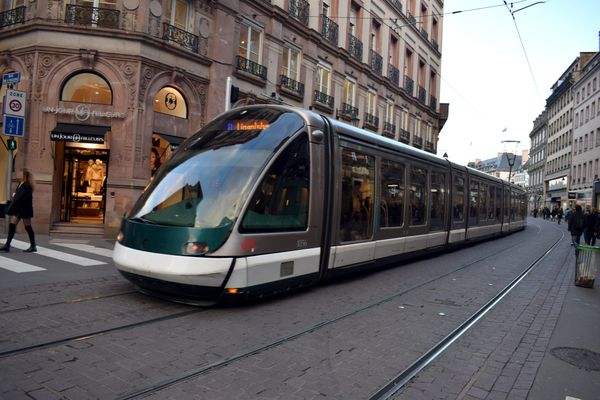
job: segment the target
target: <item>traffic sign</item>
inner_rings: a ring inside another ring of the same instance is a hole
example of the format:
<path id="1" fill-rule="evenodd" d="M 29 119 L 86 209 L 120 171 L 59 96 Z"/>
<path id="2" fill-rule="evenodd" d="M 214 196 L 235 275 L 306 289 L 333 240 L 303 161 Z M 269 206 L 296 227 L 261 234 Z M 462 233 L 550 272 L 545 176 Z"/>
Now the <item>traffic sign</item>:
<path id="1" fill-rule="evenodd" d="M 7 89 L 6 94 L 4 101 L 4 114 L 7 115 L 24 117 L 25 113 L 25 104 L 26 96 L 25 92 L 9 89 Z"/>
<path id="2" fill-rule="evenodd" d="M 6 135 L 22 137 L 24 136 L 24 132 L 25 122 L 24 117 L 6 115 L 5 113 L 3 120 L 4 134 Z"/>
<path id="3" fill-rule="evenodd" d="M 7 73 L 3 74 L 2 79 L 2 85 L 6 84 L 17 83 L 19 82 L 21 77 L 21 73 L 17 71 Z"/>

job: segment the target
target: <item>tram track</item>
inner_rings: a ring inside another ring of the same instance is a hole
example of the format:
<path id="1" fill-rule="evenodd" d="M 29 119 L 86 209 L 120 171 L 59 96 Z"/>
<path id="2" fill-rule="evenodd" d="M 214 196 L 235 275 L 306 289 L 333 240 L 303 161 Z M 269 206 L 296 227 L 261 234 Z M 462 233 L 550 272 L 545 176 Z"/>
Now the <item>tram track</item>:
<path id="1" fill-rule="evenodd" d="M 564 238 L 564 231 L 560 238 L 549 247 L 544 253 L 528 266 L 516 277 L 483 306 L 468 318 L 454 330 L 398 374 L 386 384 L 369 397 L 369 400 L 389 400 L 416 376 L 420 372 L 429 365 L 442 354 L 457 340 L 462 336 L 492 309 L 511 291 L 545 258 L 552 252 Z"/>
<path id="2" fill-rule="evenodd" d="M 405 295 L 488 259 L 510 251 L 522 243 L 515 243 L 514 245 L 507 247 L 500 251 L 470 261 L 451 271 L 444 273 L 361 307 L 336 317 L 318 323 L 301 331 L 292 334 L 272 342 L 195 369 L 189 370 L 179 375 L 128 393 L 116 399 L 125 400 L 147 397 L 173 386 L 220 369 L 236 362 L 273 349 L 298 339 L 306 335 L 329 326 Z M 528 272 L 548 254 L 563 239 L 564 234 L 538 258 L 532 263 L 506 287 L 495 296 L 483 307 L 452 332 L 448 337 L 417 360 L 428 359 L 432 360 L 439 355 L 435 350 L 444 349 L 459 337 L 457 333 L 463 334 L 481 318 L 515 286 L 526 276 Z M 485 307 L 490 308 L 485 312 L 481 312 Z M 450 338 L 454 333 L 455 339 Z M 423 367 L 419 371 L 427 365 L 423 363 Z M 416 375 L 417 371 L 412 376 Z"/>

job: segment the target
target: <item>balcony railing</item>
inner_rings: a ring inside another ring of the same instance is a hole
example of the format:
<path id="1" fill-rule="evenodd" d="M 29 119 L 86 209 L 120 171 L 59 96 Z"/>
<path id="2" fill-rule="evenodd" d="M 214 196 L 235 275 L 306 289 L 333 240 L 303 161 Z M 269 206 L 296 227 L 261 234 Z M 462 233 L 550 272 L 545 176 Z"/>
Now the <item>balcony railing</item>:
<path id="1" fill-rule="evenodd" d="M 437 109 L 437 98 L 434 96 L 430 96 L 430 105 L 429 103 L 430 111 L 431 109 L 434 113 Z"/>
<path id="2" fill-rule="evenodd" d="M 387 132 L 395 134 L 396 126 L 395 124 L 386 121 L 384 124 L 383 128 L 384 132 Z"/>
<path id="3" fill-rule="evenodd" d="M 391 64 L 388 64 L 388 79 L 393 83 L 396 85 L 399 85 L 399 77 L 400 73 L 398 68 Z"/>
<path id="4" fill-rule="evenodd" d="M 117 10 L 87 6 L 71 5 L 67 5 L 65 18 L 65 22 L 71 24 L 88 25 L 98 26 L 100 27 L 117 29 L 119 26 L 119 18 L 120 12 Z"/>
<path id="5" fill-rule="evenodd" d="M 434 146 L 433 142 L 429 141 L 428 142 L 426 139 L 424 148 L 426 151 L 433 152 L 434 150 Z"/>
<path id="6" fill-rule="evenodd" d="M 22 6 L 9 10 L 0 13 L 0 29 L 5 27 L 19 23 L 23 23 L 25 19 L 25 13 L 26 7 Z"/>
<path id="7" fill-rule="evenodd" d="M 360 61 L 362 61 L 363 48 L 363 44 L 362 43 L 358 38 L 349 33 L 348 34 L 348 50 L 351 55 Z"/>
<path id="8" fill-rule="evenodd" d="M 392 0 L 392 4 L 402 13 L 403 12 L 402 5 L 400 1 L 401 0 Z"/>
<path id="9" fill-rule="evenodd" d="M 316 104 L 317 103 L 327 106 L 329 109 L 333 109 L 334 99 L 333 97 L 326 94 L 317 90 L 314 91 L 313 100 Z"/>
<path id="10" fill-rule="evenodd" d="M 408 94 L 412 96 L 414 92 L 414 81 L 410 77 L 405 75 L 404 82 L 404 88 L 407 92 Z"/>
<path id="11" fill-rule="evenodd" d="M 241 56 L 236 56 L 236 70 L 245 72 L 256 76 L 266 81 L 267 75 L 267 68 L 257 63 L 245 58 Z"/>
<path id="12" fill-rule="evenodd" d="M 426 104 L 426 91 L 424 87 L 420 86 L 418 86 L 418 101 L 422 103 L 422 104 Z"/>
<path id="13" fill-rule="evenodd" d="M 364 121 L 364 125 L 366 128 L 370 128 L 376 130 L 378 129 L 379 123 L 379 118 L 374 115 L 369 113 L 365 113 Z"/>
<path id="14" fill-rule="evenodd" d="M 309 11 L 310 7 L 309 3 L 305 0 L 289 0 L 289 7 L 288 9 L 289 15 L 301 22 L 303 25 L 308 26 L 309 20 Z"/>
<path id="15" fill-rule="evenodd" d="M 433 48 L 437 51 L 439 51 L 439 46 L 438 42 L 434 39 L 432 37 L 431 43 Z"/>
<path id="16" fill-rule="evenodd" d="M 176 27 L 167 23 L 163 23 L 163 39 L 176 43 L 185 48 L 198 54 L 198 36 L 186 31 Z"/>
<path id="17" fill-rule="evenodd" d="M 323 38 L 337 46 L 338 44 L 338 30 L 339 30 L 338 26 L 335 22 L 324 15 L 321 15 L 321 35 Z"/>
<path id="18" fill-rule="evenodd" d="M 294 92 L 302 96 L 304 95 L 304 84 L 295 80 L 284 75 L 280 75 L 280 79 L 281 87 L 293 92 Z"/>
<path id="19" fill-rule="evenodd" d="M 423 144 L 423 139 L 419 137 L 414 137 L 413 140 L 413 146 L 420 148 L 422 148 Z"/>
<path id="20" fill-rule="evenodd" d="M 410 141 L 410 134 L 407 130 L 403 129 L 400 129 L 400 133 L 399 138 L 401 142 L 408 144 Z"/>
<path id="21" fill-rule="evenodd" d="M 408 12 L 408 15 L 407 15 L 409 23 L 414 26 L 416 27 L 416 18 L 411 14 L 413 13 Z"/>
<path id="22" fill-rule="evenodd" d="M 420 30 L 420 33 L 423 38 L 427 41 L 429 40 L 429 36 L 426 30 L 422 27 Z"/>
<path id="23" fill-rule="evenodd" d="M 380 75 L 382 74 L 383 58 L 382 56 L 372 49 L 370 51 L 370 61 L 371 69 L 375 72 Z"/>
<path id="24" fill-rule="evenodd" d="M 350 120 L 356 120 L 358 119 L 359 109 L 347 103 L 342 103 L 341 106 L 341 115 L 339 115 L 339 117 Z"/>

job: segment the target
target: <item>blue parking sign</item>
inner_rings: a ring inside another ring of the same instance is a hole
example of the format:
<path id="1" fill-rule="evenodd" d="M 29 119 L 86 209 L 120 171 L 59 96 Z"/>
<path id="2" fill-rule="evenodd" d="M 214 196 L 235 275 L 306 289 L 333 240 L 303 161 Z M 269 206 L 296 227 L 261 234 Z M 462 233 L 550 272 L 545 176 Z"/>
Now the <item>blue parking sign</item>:
<path id="1" fill-rule="evenodd" d="M 24 117 L 4 115 L 3 125 L 4 129 L 4 134 L 6 135 L 22 137 L 24 136 L 24 130 L 25 124 Z"/>

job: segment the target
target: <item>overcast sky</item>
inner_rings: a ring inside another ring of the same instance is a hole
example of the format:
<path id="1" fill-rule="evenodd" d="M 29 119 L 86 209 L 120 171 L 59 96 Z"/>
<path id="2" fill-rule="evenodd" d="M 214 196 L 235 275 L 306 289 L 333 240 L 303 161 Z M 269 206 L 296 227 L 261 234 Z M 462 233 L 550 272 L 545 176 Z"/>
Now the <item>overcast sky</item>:
<path id="1" fill-rule="evenodd" d="M 599 51 L 600 0 L 547 0 L 543 3 L 536 0 L 516 1 L 512 3 L 512 16 L 503 0 L 445 0 L 444 6 L 440 103 L 450 103 L 449 118 L 439 136 L 438 155 L 447 153 L 450 160 L 465 164 L 476 159 L 488 159 L 505 150 L 513 152 L 516 146 L 503 144 L 503 140 L 520 140 L 517 152 L 530 147 L 529 135 L 536 117 L 544 110 L 546 98 L 551 94 L 551 87 L 582 51 Z"/>

